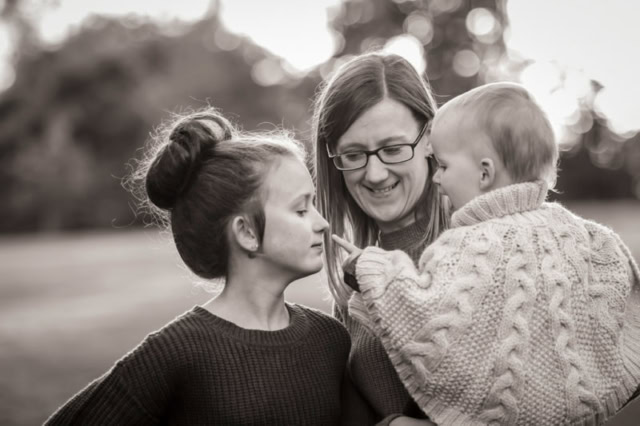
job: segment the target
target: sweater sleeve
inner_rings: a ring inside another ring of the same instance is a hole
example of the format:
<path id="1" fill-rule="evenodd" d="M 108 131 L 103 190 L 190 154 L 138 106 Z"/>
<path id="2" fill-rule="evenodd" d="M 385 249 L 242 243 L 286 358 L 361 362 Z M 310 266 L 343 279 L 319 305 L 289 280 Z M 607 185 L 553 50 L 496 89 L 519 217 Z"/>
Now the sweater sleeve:
<path id="1" fill-rule="evenodd" d="M 341 426 L 361 426 L 365 425 L 378 426 L 389 426 L 390 423 L 397 418 L 404 415 L 400 413 L 391 414 L 382 419 L 377 419 L 375 412 L 357 389 L 346 373 L 342 390 L 342 407 Z"/>
<path id="2" fill-rule="evenodd" d="M 47 420 L 46 425 L 83 425 L 87 424 L 114 425 L 150 425 L 159 423 L 170 398 L 171 380 L 175 364 L 171 362 L 166 340 L 162 333 L 154 333 L 146 338 L 145 341 L 117 362 L 112 369 L 83 389 L 62 406 Z"/>
<path id="3" fill-rule="evenodd" d="M 341 398 L 342 415 L 341 416 L 341 425 L 346 426 L 360 426 L 364 425 L 387 426 L 395 419 L 402 416 L 402 413 L 398 413 L 390 414 L 381 420 L 375 411 L 361 393 L 351 378 L 347 370 L 344 375 L 342 387 Z M 338 304 L 334 302 L 332 309 L 334 317 L 344 324 L 349 321 L 352 321 L 345 312 L 345 308 L 341 308 Z"/>
<path id="4" fill-rule="evenodd" d="M 80 425 L 92 424 L 97 425 L 152 425 L 160 422 L 143 408 L 120 377 L 118 370 L 113 370 L 91 383 L 56 411 L 46 422 L 45 426 Z"/>
<path id="5" fill-rule="evenodd" d="M 374 332 L 382 341 L 402 381 L 407 385 L 407 377 L 413 377 L 412 381 L 429 376 L 429 371 L 434 370 L 447 352 L 448 348 L 471 324 L 477 293 L 491 284 L 493 272 L 502 254 L 501 239 L 477 227 L 470 229 L 466 227 L 447 231 L 422 254 L 417 269 L 408 255 L 399 250 L 388 252 L 373 246 L 366 248 L 358 261 L 356 271 L 363 298 Z"/>
<path id="6" fill-rule="evenodd" d="M 375 422 L 375 414 L 372 408 L 360 393 L 355 385 L 350 378 L 348 372 L 345 372 L 341 393 L 342 418 L 341 425 L 346 426 L 373 425 Z"/>

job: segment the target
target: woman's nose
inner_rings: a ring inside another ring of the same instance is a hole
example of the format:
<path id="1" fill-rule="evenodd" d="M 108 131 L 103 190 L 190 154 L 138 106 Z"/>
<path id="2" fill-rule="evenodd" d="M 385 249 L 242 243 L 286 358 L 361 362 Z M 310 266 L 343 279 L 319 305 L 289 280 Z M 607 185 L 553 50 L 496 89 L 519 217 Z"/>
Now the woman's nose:
<path id="1" fill-rule="evenodd" d="M 389 173 L 386 165 L 375 155 L 371 155 L 365 168 L 366 174 L 365 179 L 372 183 L 377 183 L 382 182 L 388 178 Z"/>

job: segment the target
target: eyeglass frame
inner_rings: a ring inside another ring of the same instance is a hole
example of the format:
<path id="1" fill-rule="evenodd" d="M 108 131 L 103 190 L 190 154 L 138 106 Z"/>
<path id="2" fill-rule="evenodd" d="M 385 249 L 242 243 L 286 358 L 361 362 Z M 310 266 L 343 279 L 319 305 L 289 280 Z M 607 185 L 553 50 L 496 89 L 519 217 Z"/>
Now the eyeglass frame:
<path id="1" fill-rule="evenodd" d="M 369 157 L 374 155 L 379 159 L 381 163 L 388 165 L 400 164 L 412 160 L 415 155 L 415 148 L 426 132 L 429 125 L 428 121 L 423 126 L 414 142 L 410 143 L 398 144 L 384 146 L 373 150 L 366 150 L 354 151 L 349 153 L 339 154 L 331 154 L 328 144 L 325 145 L 327 152 L 328 158 L 331 159 L 335 168 L 340 171 L 352 171 L 364 168 L 368 165 Z M 397 162 L 389 163 L 383 160 L 378 154 L 380 150 L 397 147 L 401 147 L 402 146 L 411 146 L 411 155 L 408 159 Z M 361 167 L 347 169 L 343 169 L 337 166 L 334 159 L 343 155 L 349 154 L 353 154 L 355 153 L 362 153 L 366 155 L 365 163 Z"/>

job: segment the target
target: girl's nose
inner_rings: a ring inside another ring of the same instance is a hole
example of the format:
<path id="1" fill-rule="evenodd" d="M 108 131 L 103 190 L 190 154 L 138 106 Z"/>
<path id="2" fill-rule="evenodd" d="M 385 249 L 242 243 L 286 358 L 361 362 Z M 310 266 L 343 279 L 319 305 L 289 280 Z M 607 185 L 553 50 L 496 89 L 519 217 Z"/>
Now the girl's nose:
<path id="1" fill-rule="evenodd" d="M 314 231 L 321 233 L 323 233 L 327 231 L 329 226 L 328 222 L 326 220 L 314 207 L 313 209 L 315 212 L 317 217 L 315 222 L 314 225 Z"/>

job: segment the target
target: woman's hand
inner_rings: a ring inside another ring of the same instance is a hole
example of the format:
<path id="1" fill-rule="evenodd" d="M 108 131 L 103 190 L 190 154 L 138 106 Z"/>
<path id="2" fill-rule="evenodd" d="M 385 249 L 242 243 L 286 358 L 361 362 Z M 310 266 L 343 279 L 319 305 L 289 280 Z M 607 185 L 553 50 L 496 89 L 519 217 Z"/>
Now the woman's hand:
<path id="1" fill-rule="evenodd" d="M 389 426 L 438 426 L 428 419 L 418 419 L 410 417 L 405 416 L 401 416 L 393 420 L 389 424 Z"/>
<path id="2" fill-rule="evenodd" d="M 356 264 L 358 257 L 362 254 L 362 250 L 350 242 L 334 234 L 332 237 L 333 241 L 346 251 L 350 255 L 342 262 L 342 268 L 344 272 L 344 282 L 355 291 L 359 291 L 359 285 L 356 278 Z"/>

